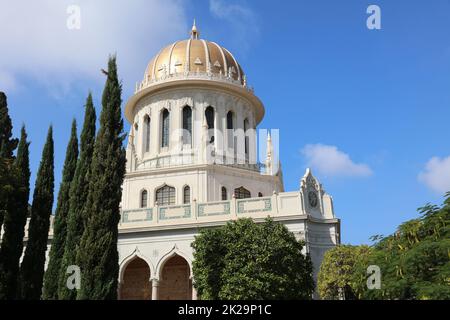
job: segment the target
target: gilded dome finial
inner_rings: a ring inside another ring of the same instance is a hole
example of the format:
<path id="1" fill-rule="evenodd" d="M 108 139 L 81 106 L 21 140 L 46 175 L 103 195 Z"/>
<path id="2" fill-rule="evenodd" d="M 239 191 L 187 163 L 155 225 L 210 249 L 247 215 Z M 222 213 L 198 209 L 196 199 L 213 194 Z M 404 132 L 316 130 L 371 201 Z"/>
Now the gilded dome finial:
<path id="1" fill-rule="evenodd" d="M 191 31 L 191 39 L 198 39 L 199 33 L 196 26 L 196 22 L 194 18 L 193 25 Z"/>

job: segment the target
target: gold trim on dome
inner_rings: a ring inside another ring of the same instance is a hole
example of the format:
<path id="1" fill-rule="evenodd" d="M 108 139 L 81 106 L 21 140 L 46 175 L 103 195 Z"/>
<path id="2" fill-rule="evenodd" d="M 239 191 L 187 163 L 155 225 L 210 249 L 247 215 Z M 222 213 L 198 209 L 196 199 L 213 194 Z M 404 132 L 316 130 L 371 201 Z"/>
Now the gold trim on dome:
<path id="1" fill-rule="evenodd" d="M 190 53 L 191 39 L 189 39 L 185 49 L 185 66 L 184 70 L 186 73 L 189 72 L 190 64 L 189 60 L 190 58 Z"/>
<path id="2" fill-rule="evenodd" d="M 169 56 L 169 60 L 167 66 L 167 68 L 168 74 L 172 74 L 173 72 L 172 73 L 172 68 L 173 62 L 172 64 L 173 51 L 175 47 L 179 42 L 178 41 L 174 43 L 173 43 L 170 50 Z"/>
<path id="3" fill-rule="evenodd" d="M 209 53 L 207 44 L 205 40 L 200 40 L 202 43 L 204 48 L 205 56 L 205 67 L 207 72 L 210 72 L 211 70 L 211 66 Z"/>
<path id="4" fill-rule="evenodd" d="M 234 56 L 232 55 L 230 51 L 229 51 L 225 48 L 223 48 L 232 58 L 234 62 L 234 67 L 236 67 L 238 76 L 237 79 L 241 79 L 241 73 L 239 65 L 236 60 Z"/>
<path id="5" fill-rule="evenodd" d="M 213 42 L 210 42 L 215 46 L 216 46 L 220 53 L 222 58 L 223 64 L 223 74 L 225 75 L 228 69 L 226 68 L 228 67 L 224 52 L 223 51 L 222 47 L 220 47 L 217 43 Z"/>

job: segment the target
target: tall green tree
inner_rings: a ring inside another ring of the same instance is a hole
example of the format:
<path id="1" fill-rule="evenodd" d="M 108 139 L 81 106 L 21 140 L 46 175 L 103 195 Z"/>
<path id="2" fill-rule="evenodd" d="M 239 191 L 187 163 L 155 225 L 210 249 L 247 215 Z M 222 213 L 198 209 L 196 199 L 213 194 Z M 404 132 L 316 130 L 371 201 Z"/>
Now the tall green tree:
<path id="1" fill-rule="evenodd" d="M 12 139 L 12 124 L 8 109 L 7 102 L 7 98 L 4 92 L 0 92 L 0 158 L 6 159 L 0 163 L 3 168 L 2 178 L 4 182 L 0 188 L 0 231 L 3 224 L 4 216 L 6 212 L 7 201 L 11 196 L 7 193 L 11 191 L 9 187 L 12 181 L 11 182 L 12 177 L 9 171 L 10 170 L 5 168 L 12 165 L 11 159 L 13 159 L 13 151 L 17 148 L 18 139 Z"/>
<path id="2" fill-rule="evenodd" d="M 21 130 L 21 136 L 17 154 L 12 170 L 15 180 L 14 187 L 14 191 L 11 195 L 8 202 L 8 209 L 5 216 L 4 227 L 4 233 L 2 239 L 2 246 L 0 250 L 0 299 L 10 300 L 17 298 L 17 292 L 19 265 L 20 258 L 23 250 L 23 243 L 24 231 L 28 210 L 28 202 L 30 189 L 29 184 L 30 177 L 29 158 L 29 143 L 24 125 Z"/>
<path id="3" fill-rule="evenodd" d="M 77 299 L 116 299 L 119 268 L 117 245 L 118 235 L 118 224 L 120 220 L 120 214 L 119 207 L 122 193 L 121 186 L 124 179 L 126 158 L 123 143 L 124 138 L 123 129 L 123 120 L 121 114 L 121 93 L 122 89 L 118 79 L 117 72 L 116 57 L 110 57 L 108 64 L 107 78 L 102 99 L 102 110 L 100 118 L 100 127 L 96 138 L 91 168 L 91 175 L 89 183 L 89 192 L 85 210 L 88 217 L 88 222 L 82 236 L 78 253 L 78 259 L 82 274 L 81 281 L 81 288 L 78 293 Z"/>
<path id="4" fill-rule="evenodd" d="M 77 128 L 75 118 L 72 123 L 71 134 L 66 151 L 66 155 L 62 175 L 62 179 L 58 196 L 57 205 L 54 220 L 53 237 L 49 257 L 49 262 L 44 277 L 43 299 L 53 300 L 58 299 L 58 285 L 60 268 L 64 252 L 67 232 L 67 219 L 70 203 L 69 198 L 70 190 L 70 186 L 73 179 L 76 168 L 78 156 L 78 147 Z"/>
<path id="5" fill-rule="evenodd" d="M 196 288 L 201 299 L 219 299 L 224 300 L 241 299 L 245 300 L 286 299 L 311 299 L 314 287 L 312 263 L 309 256 L 302 253 L 303 243 L 296 240 L 295 236 L 285 226 L 270 219 L 262 223 L 256 223 L 249 219 L 239 219 L 219 228 L 203 230 L 193 243 L 194 253 L 193 270 Z"/>
<path id="6" fill-rule="evenodd" d="M 66 285 L 67 279 L 67 267 L 71 265 L 76 265 L 76 253 L 86 224 L 87 217 L 84 216 L 83 211 L 88 196 L 90 175 L 90 166 L 92 159 L 95 139 L 96 123 L 96 114 L 92 99 L 90 92 L 86 100 L 84 122 L 80 140 L 80 155 L 72 182 L 70 188 L 69 210 L 67 218 L 67 233 L 63 258 L 59 272 L 58 299 L 71 300 L 76 299 L 77 293 L 75 290 L 69 290 Z"/>
<path id="7" fill-rule="evenodd" d="M 28 238 L 24 256 L 20 269 L 20 297 L 23 299 L 31 299 L 35 300 L 41 298 L 45 260 L 45 254 L 47 249 L 48 235 L 50 223 L 50 218 L 54 197 L 54 146 L 52 134 L 52 127 L 50 126 L 48 133 L 46 142 L 43 150 L 42 157 L 37 175 L 34 191 L 31 212 L 31 217 L 28 232 Z"/>

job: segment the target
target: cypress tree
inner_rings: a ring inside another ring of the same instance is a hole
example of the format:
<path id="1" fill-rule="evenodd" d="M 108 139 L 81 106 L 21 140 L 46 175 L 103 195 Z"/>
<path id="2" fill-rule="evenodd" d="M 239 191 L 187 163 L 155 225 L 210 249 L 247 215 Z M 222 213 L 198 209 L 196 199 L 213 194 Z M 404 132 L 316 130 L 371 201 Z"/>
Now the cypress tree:
<path id="1" fill-rule="evenodd" d="M 60 267 L 64 252 L 67 230 L 67 217 L 69 209 L 69 199 L 70 185 L 73 179 L 76 168 L 78 155 L 78 145 L 76 121 L 74 119 L 72 123 L 71 134 L 69 142 L 66 151 L 66 156 L 63 168 L 62 179 L 58 196 L 57 205 L 54 220 L 53 237 L 49 257 L 49 263 L 44 278 L 43 299 L 54 300 L 58 299 L 58 282 Z"/>
<path id="2" fill-rule="evenodd" d="M 81 269 L 81 288 L 77 294 L 77 299 L 117 299 L 117 284 L 119 271 L 117 246 L 118 232 L 118 225 L 120 218 L 119 206 L 122 192 L 121 187 L 125 172 L 125 151 L 123 147 L 123 121 L 121 115 L 121 87 L 117 75 L 116 57 L 109 57 L 107 77 L 102 98 L 102 110 L 100 118 L 100 126 L 95 143 L 92 162 L 88 196 L 85 211 L 88 216 L 88 221 L 80 243 L 80 247 L 77 253 L 77 260 Z"/>
<path id="3" fill-rule="evenodd" d="M 86 219 L 83 216 L 83 209 L 86 202 L 88 191 L 90 172 L 90 167 L 94 146 L 96 126 L 96 115 L 94 106 L 92 100 L 92 95 L 89 94 L 86 102 L 84 122 L 80 140 L 81 140 L 80 149 L 80 155 L 72 182 L 70 188 L 69 210 L 67 218 L 67 233 L 64 252 L 59 272 L 58 295 L 58 299 L 71 300 L 76 299 L 77 292 L 74 290 L 69 290 L 66 285 L 67 277 L 66 271 L 68 266 L 76 264 L 76 256 L 77 248 L 80 242 L 81 237 L 83 233 Z"/>
<path id="4" fill-rule="evenodd" d="M 23 260 L 20 269 L 20 298 L 29 300 L 41 298 L 44 269 L 45 264 L 49 227 L 54 195 L 54 147 L 52 135 L 52 126 L 49 127 L 46 143 L 44 147 L 42 157 L 37 175 L 31 211 L 31 218 L 28 230 L 28 239 Z"/>
<path id="5" fill-rule="evenodd" d="M 1 164 L 3 166 L 3 170 L 2 179 L 5 180 L 0 191 L 0 231 L 3 224 L 4 216 L 6 212 L 6 200 L 9 199 L 8 190 L 11 190 L 6 186 L 10 185 L 12 177 L 9 173 L 5 166 L 11 166 L 11 162 L 8 160 L 13 158 L 13 152 L 17 146 L 18 140 L 16 139 L 12 139 L 12 124 L 8 109 L 7 102 L 7 98 L 4 92 L 0 92 L 0 157 L 5 159 Z"/>
<path id="6" fill-rule="evenodd" d="M 27 142 L 27 136 L 24 125 L 21 130 L 21 136 L 16 159 L 14 160 L 13 172 L 15 176 L 15 181 L 14 192 L 11 196 L 8 202 L 8 209 L 5 216 L 4 227 L 4 231 L 0 253 L 0 299 L 10 300 L 17 298 L 17 284 L 19 268 L 19 262 L 23 249 L 23 243 L 24 231 L 28 210 L 28 202 L 30 189 L 29 184 L 30 177 L 29 158 L 29 142 Z"/>

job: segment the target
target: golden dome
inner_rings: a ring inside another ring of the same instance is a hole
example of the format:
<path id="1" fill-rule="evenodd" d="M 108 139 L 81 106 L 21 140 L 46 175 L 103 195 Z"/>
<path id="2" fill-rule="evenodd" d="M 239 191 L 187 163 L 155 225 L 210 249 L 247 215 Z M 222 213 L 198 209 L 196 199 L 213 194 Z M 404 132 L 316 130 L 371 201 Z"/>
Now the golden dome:
<path id="1" fill-rule="evenodd" d="M 244 72 L 232 54 L 226 49 L 218 45 L 217 43 L 199 39 L 199 34 L 194 20 L 194 24 L 191 31 L 191 38 L 186 40 L 178 41 L 167 46 L 160 51 L 149 63 L 145 73 L 144 80 L 155 81 L 170 75 L 188 73 L 209 73 L 231 78 L 239 82 L 244 85 L 245 79 Z"/>

